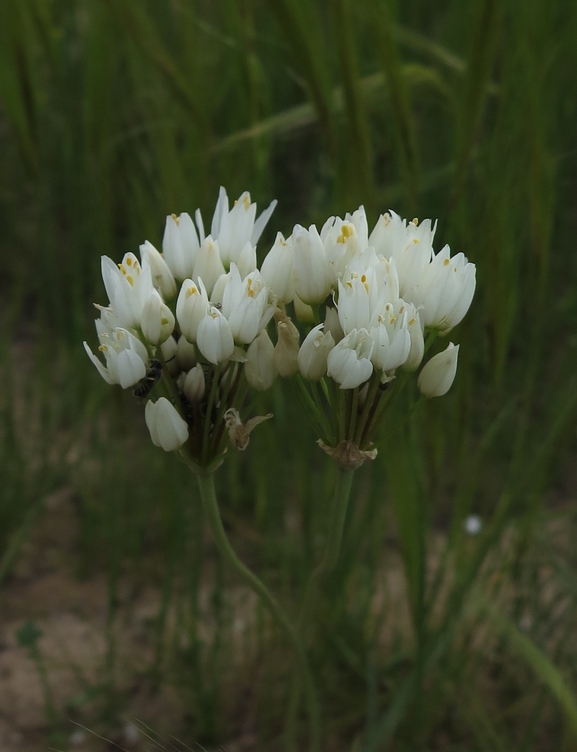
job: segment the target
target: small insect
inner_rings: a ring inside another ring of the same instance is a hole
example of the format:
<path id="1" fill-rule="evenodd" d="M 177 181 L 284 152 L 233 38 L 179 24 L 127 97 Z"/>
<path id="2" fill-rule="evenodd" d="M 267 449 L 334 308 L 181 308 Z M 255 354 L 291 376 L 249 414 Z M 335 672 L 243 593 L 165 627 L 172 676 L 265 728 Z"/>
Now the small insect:
<path id="1" fill-rule="evenodd" d="M 152 360 L 150 366 L 145 375 L 134 387 L 132 390 L 133 397 L 142 398 L 148 395 L 162 375 L 162 363 L 158 360 Z"/>

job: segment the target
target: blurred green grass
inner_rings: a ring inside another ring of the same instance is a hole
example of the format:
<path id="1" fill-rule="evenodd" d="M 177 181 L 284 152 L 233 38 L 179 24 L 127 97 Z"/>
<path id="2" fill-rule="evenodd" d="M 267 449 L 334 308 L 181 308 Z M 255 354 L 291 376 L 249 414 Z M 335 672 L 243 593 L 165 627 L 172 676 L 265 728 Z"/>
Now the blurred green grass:
<path id="1" fill-rule="evenodd" d="M 185 470 L 150 446 L 137 405 L 100 382 L 79 345 L 92 335 L 92 301 L 105 301 L 99 277 L 100 254 L 118 257 L 147 238 L 159 246 L 165 214 L 198 207 L 208 219 L 221 183 L 234 195 L 247 188 L 263 206 L 276 196 L 280 202 L 259 252 L 264 253 L 276 227 L 288 235 L 294 222 L 317 222 L 365 203 L 371 222 L 389 207 L 405 216 L 439 217 L 438 241 L 464 253 L 478 266 L 478 289 L 470 314 L 454 336 L 462 344 L 457 382 L 449 397 L 429 403 L 407 423 L 400 413 L 387 417 L 378 461 L 364 471 L 346 530 L 345 552 L 312 654 L 326 697 L 330 749 L 571 750 L 576 741 L 575 554 L 559 531 L 575 532 L 572 461 L 577 421 L 577 258 L 573 249 L 577 228 L 577 99 L 573 93 L 577 54 L 577 6 L 557 0 L 490 0 L 390 3 L 379 0 L 234 0 L 186 2 L 182 0 L 5 0 L 0 6 L 0 219 L 3 246 L 0 423 L 0 579 L 6 578 L 32 528 L 41 522 L 45 497 L 58 486 L 73 487 L 80 530 L 79 577 L 106 570 L 109 584 L 109 624 L 116 619 L 115 593 L 122 573 L 162 586 L 164 597 L 156 623 L 155 680 L 178 683 L 190 703 L 190 738 L 221 744 L 239 725 L 234 694 L 244 687 L 226 684 L 234 611 L 228 573 L 207 566 L 200 511 Z M 287 384 L 278 384 L 272 396 L 275 421 L 261 427 L 245 457 L 230 456 L 220 477 L 225 517 L 241 550 L 285 599 L 296 604 L 320 550 L 332 471 L 320 456 Z M 266 670 L 251 705 L 262 749 L 278 749 L 287 666 L 279 658 L 284 643 L 260 614 L 256 654 L 247 653 L 246 676 L 253 660 L 265 661 Z M 390 596 L 383 567 L 389 550 L 401 552 L 410 618 L 385 607 Z M 198 638 L 200 581 L 212 581 L 216 637 L 210 648 Z M 462 524 L 471 511 L 482 516 L 485 529 L 476 539 L 465 535 Z M 499 603 L 506 626 L 489 616 L 486 599 Z M 172 603 L 182 616 L 176 627 L 167 616 Z M 520 637 L 516 626 L 527 612 L 532 618 Z"/>

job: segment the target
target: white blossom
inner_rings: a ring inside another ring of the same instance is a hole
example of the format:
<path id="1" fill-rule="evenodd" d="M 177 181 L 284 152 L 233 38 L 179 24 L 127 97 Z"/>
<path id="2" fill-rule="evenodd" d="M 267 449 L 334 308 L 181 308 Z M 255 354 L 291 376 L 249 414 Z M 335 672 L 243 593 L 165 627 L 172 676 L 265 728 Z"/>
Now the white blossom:
<path id="1" fill-rule="evenodd" d="M 370 359 L 374 346 L 372 339 L 366 329 L 354 329 L 349 333 L 328 353 L 327 372 L 339 385 L 341 389 L 354 389 L 369 379 L 373 371 L 373 365 Z"/>
<path id="2" fill-rule="evenodd" d="M 192 277 L 194 267 L 199 249 L 199 239 L 193 221 L 188 213 L 183 213 L 178 216 L 174 214 L 167 216 L 162 246 L 165 261 L 176 279 L 181 280 Z"/>
<path id="3" fill-rule="evenodd" d="M 335 345 L 334 340 L 330 332 L 323 333 L 324 324 L 319 324 L 311 330 L 301 345 L 298 356 L 298 363 L 300 372 L 303 377 L 312 381 L 317 381 L 323 377 L 327 370 L 327 359 L 329 353 Z"/>
<path id="4" fill-rule="evenodd" d="M 430 398 L 442 396 L 447 393 L 451 386 L 456 375 L 459 345 L 456 346 L 451 342 L 444 351 L 433 356 L 425 365 L 419 375 L 417 383 L 421 392 L 425 397 Z"/>
<path id="5" fill-rule="evenodd" d="M 189 433 L 187 424 L 179 414 L 173 405 L 166 398 L 162 397 L 156 402 L 148 401 L 145 408 L 145 419 L 153 443 L 168 452 L 177 450 L 187 441 Z"/>

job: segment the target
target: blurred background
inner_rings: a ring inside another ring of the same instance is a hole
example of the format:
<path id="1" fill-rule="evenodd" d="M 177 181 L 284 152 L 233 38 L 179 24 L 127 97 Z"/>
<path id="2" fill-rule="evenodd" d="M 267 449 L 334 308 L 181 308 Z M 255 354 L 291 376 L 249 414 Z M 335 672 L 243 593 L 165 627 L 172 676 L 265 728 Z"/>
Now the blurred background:
<path id="1" fill-rule="evenodd" d="M 4 0 L 0 5 L 0 221 L 2 242 L 0 376 L 0 748 L 7 751 L 136 749 L 281 750 L 293 659 L 289 647 L 266 613 L 219 560 L 205 530 L 194 481 L 177 461 L 151 445 L 140 407 L 128 392 L 106 386 L 85 356 L 81 340 L 95 341 L 92 302 L 106 302 L 99 271 L 102 253 L 117 260 L 147 239 L 160 248 L 165 214 L 200 209 L 208 222 L 221 184 L 233 198 L 247 188 L 261 207 L 280 201 L 258 250 L 263 257 L 275 234 L 365 205 L 371 225 L 389 207 L 407 218 L 439 218 L 435 248 L 448 243 L 478 265 L 478 290 L 468 317 L 449 337 L 461 345 L 458 377 L 448 397 L 427 403 L 407 421 L 405 404 L 383 425 L 377 461 L 359 471 L 341 562 L 311 641 L 312 661 L 324 702 L 326 751 L 562 752 L 577 749 L 577 572 L 575 484 L 577 409 L 577 94 L 577 5 L 563 0 L 405 0 L 68 0 Z M 335 470 L 316 446 L 288 383 L 279 383 L 261 402 L 276 418 L 260 427 L 244 456 L 231 453 L 219 475 L 223 515 L 235 547 L 296 615 L 307 577 L 323 549 L 326 513 Z M 304 708 L 301 747 L 307 743 Z"/>

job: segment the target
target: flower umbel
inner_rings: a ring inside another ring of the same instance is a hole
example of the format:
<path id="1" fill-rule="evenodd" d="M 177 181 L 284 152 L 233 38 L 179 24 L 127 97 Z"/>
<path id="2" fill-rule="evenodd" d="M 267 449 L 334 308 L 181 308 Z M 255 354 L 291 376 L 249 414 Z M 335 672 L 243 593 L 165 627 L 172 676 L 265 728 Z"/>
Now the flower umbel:
<path id="1" fill-rule="evenodd" d="M 211 235 L 205 236 L 201 213 L 195 212 L 195 221 L 188 213 L 167 216 L 161 254 L 148 240 L 140 246 L 142 262 L 129 252 L 117 266 L 109 257 L 102 258 L 102 273 L 110 305 L 100 308 L 100 318 L 95 321 L 103 363 L 84 342 L 86 352 L 105 381 L 130 389 L 139 400 L 146 399 L 145 416 L 153 443 L 167 451 L 182 450 L 199 473 L 212 470 L 221 462 L 230 435 L 233 446 L 246 448 L 251 430 L 261 421 L 241 423 L 243 439 L 232 441 L 230 411 L 238 415 L 251 388 L 261 391 L 271 388 L 277 374 L 275 347 L 265 330 L 275 312 L 278 299 L 256 267 L 256 244 L 277 202 L 257 218 L 255 205 L 245 191 L 230 210 L 226 191 L 221 189 L 211 226 Z M 293 274 L 289 257 L 289 279 Z M 272 277 L 279 279 L 278 270 Z"/>

